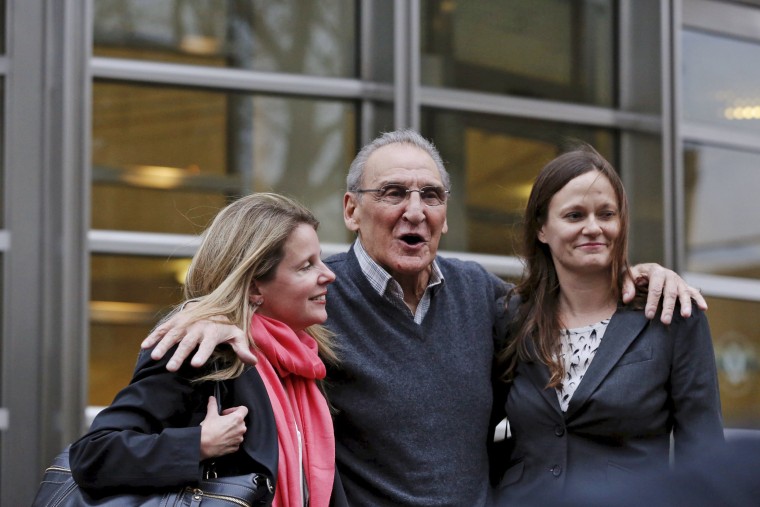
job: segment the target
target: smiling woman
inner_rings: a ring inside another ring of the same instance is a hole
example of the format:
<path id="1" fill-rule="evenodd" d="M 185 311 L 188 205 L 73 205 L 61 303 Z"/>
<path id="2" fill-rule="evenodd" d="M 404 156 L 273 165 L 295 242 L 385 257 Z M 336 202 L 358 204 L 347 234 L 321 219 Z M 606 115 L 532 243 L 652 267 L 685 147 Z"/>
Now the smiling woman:
<path id="1" fill-rule="evenodd" d="M 184 295 L 195 303 L 185 311 L 191 322 L 212 315 L 222 317 L 243 329 L 256 366 L 248 369 L 228 347 L 218 347 L 209 366 L 196 371 L 187 361 L 175 372 L 168 372 L 165 361 L 152 360 L 149 350 L 141 353 L 132 381 L 116 397 L 111 405 L 97 415 L 88 433 L 72 445 L 70 454 L 73 475 L 80 487 L 106 495 L 129 489 L 159 490 L 197 484 L 201 464 L 213 459 L 216 474 L 225 475 L 260 472 L 276 483 L 274 506 L 327 506 L 335 495 L 343 495 L 335 478 L 334 433 L 328 405 L 317 384 L 327 374 L 321 356 L 334 361 L 329 334 L 320 326 L 327 320 L 325 295 L 335 276 L 321 261 L 316 218 L 309 210 L 292 200 L 276 194 L 260 193 L 241 198 L 221 210 L 205 232 L 188 271 Z M 223 383 L 221 399 L 216 399 L 208 385 Z"/>
<path id="2" fill-rule="evenodd" d="M 627 253 L 628 203 L 622 183 L 614 168 L 590 146 L 583 146 L 554 159 L 540 171 L 526 206 L 522 246 L 528 272 L 509 300 L 510 323 L 509 344 L 499 357 L 503 380 L 504 410 L 509 421 L 512 441 L 511 454 L 500 457 L 506 470 L 499 486 L 497 505 L 522 504 L 540 494 L 557 500 L 567 489 L 626 482 L 631 474 L 668 469 L 671 435 L 675 436 L 675 465 L 698 455 L 703 449 L 723 440 L 715 358 L 707 318 L 700 312 L 685 320 L 678 312 L 669 327 L 645 317 L 640 299 L 627 306 L 621 302 L 622 275 L 629 271 Z"/>

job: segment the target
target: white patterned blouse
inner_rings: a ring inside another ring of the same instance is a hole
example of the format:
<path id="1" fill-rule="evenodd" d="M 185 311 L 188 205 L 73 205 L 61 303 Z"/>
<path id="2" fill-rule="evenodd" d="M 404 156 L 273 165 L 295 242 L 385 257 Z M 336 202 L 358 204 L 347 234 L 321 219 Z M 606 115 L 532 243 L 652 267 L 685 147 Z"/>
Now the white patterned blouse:
<path id="1" fill-rule="evenodd" d="M 563 412 L 567 411 L 568 406 L 573 394 L 582 380 L 600 344 L 610 319 L 606 319 L 595 324 L 573 329 L 562 329 L 561 334 L 561 349 L 560 358 L 564 364 L 565 374 L 562 384 L 555 389 Z"/>

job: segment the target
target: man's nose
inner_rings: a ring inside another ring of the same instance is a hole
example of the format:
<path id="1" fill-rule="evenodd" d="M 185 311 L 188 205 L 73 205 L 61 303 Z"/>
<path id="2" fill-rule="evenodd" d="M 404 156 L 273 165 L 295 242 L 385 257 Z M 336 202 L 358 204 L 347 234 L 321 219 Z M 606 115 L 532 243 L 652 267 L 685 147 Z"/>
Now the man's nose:
<path id="1" fill-rule="evenodd" d="M 413 223 L 421 222 L 425 217 L 424 211 L 426 206 L 423 201 L 419 192 L 409 192 L 407 200 L 405 202 L 405 207 L 404 218 Z"/>

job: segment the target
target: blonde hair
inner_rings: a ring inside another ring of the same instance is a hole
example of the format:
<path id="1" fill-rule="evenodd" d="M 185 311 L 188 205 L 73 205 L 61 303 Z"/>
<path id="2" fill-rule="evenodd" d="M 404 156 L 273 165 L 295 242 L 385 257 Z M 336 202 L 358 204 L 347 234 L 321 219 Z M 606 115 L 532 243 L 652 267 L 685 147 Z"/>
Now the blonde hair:
<path id="1" fill-rule="evenodd" d="M 201 244 L 193 259 L 188 272 L 184 292 L 186 298 L 197 302 L 184 311 L 190 318 L 190 323 L 208 319 L 224 318 L 244 331 L 253 348 L 256 339 L 250 335 L 250 321 L 256 309 L 249 301 L 249 291 L 253 281 L 271 279 L 284 255 L 284 244 L 298 225 L 307 224 L 317 230 L 319 223 L 315 216 L 305 207 L 292 199 L 273 193 L 256 193 L 238 199 L 221 210 L 203 234 Z M 211 359 L 217 366 L 217 371 L 197 380 L 222 380 L 236 377 L 242 373 L 245 366 L 229 347 L 218 347 Z M 331 341 L 331 333 L 321 325 L 313 325 L 305 331 L 317 340 L 320 356 L 324 359 L 335 362 L 336 358 Z"/>

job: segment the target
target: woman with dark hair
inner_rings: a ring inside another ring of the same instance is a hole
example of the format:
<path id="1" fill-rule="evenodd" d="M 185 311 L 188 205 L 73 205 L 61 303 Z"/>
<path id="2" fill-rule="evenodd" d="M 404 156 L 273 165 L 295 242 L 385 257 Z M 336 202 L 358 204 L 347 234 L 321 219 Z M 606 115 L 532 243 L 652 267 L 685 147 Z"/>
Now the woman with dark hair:
<path id="1" fill-rule="evenodd" d="M 513 445 L 509 466 L 496 490 L 499 505 L 520 505 L 540 497 L 557 497 L 570 488 L 602 486 L 624 480 L 630 474 L 668 467 L 672 432 L 676 463 L 723 439 L 716 366 L 707 317 L 696 308 L 691 318 L 682 318 L 677 310 L 669 327 L 656 318 L 648 321 L 642 310 L 643 298 L 635 298 L 631 305 L 621 304 L 622 278 L 628 273 L 627 238 L 629 223 L 628 203 L 621 180 L 611 165 L 589 145 L 558 156 L 541 170 L 534 185 L 526 208 L 523 242 L 526 274 L 509 299 L 510 328 L 508 345 L 499 356 L 500 372 L 506 392 L 506 411 Z"/>

